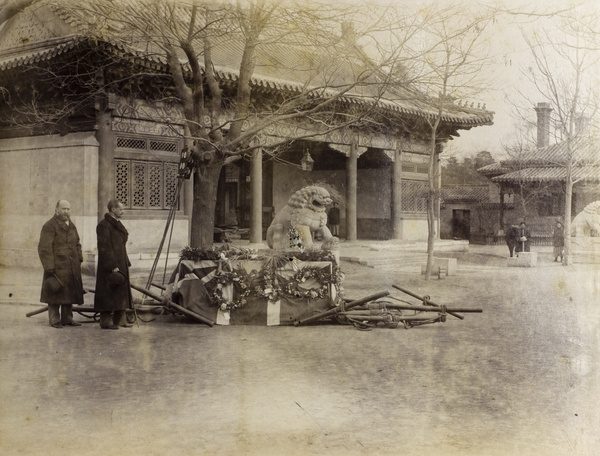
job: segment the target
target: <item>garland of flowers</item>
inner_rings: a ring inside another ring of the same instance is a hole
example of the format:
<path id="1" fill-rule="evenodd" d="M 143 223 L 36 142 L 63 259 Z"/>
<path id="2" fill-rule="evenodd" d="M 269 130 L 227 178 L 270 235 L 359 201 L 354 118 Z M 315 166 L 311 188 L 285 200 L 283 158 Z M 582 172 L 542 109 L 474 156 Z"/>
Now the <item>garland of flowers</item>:
<path id="1" fill-rule="evenodd" d="M 246 260 L 259 258 L 256 249 L 249 249 L 234 247 L 227 244 L 222 246 L 214 246 L 208 249 L 194 248 L 187 246 L 182 250 L 179 256 L 181 260 L 201 261 L 206 260 L 216 261 L 224 259 L 231 260 Z"/>
<path id="2" fill-rule="evenodd" d="M 302 240 L 298 231 L 295 227 L 290 227 L 288 231 L 288 236 L 290 240 L 290 248 L 292 248 L 297 247 L 301 253 L 304 252 L 304 246 L 302 242 Z"/>
<path id="3" fill-rule="evenodd" d="M 209 282 L 211 285 L 206 287 L 213 289 L 209 291 L 213 303 L 223 311 L 230 311 L 234 309 L 238 309 L 244 307 L 247 303 L 247 297 L 251 294 L 252 290 L 248 283 L 252 280 L 252 274 L 247 273 L 243 267 L 237 267 L 231 271 L 218 271 L 214 279 Z M 234 291 L 234 300 L 229 303 L 223 295 L 223 290 L 225 286 L 233 283 Z"/>
<path id="4" fill-rule="evenodd" d="M 219 268 L 214 278 L 205 285 L 213 303 L 223 311 L 229 311 L 242 308 L 248 303 L 247 298 L 252 295 L 265 298 L 272 302 L 277 301 L 282 294 L 292 297 L 314 299 L 327 297 L 329 284 L 335 287 L 339 299 L 342 289 L 341 284 L 344 278 L 344 274 L 336 263 L 334 255 L 327 251 L 321 250 L 306 250 L 289 255 L 284 252 L 270 252 L 259 256 L 256 250 L 232 247 L 228 245 L 206 249 L 185 247 L 180 254 L 180 259 L 185 260 L 198 261 L 209 260 L 217 262 L 222 260 L 225 264 L 238 260 L 262 260 L 262 269 L 258 272 L 254 271 L 248 272 L 242 267 L 238 266 L 229 271 Z M 284 279 L 276 271 L 291 262 L 297 271 L 291 279 Z M 299 261 L 306 262 L 328 261 L 332 264 L 331 272 L 319 266 L 306 266 L 300 269 L 296 266 Z M 224 286 L 232 283 L 234 287 L 234 300 L 228 303 L 223 295 Z M 314 279 L 319 284 L 319 288 L 303 289 L 300 285 L 310 279 Z M 252 288 L 252 282 L 259 284 Z"/>
<path id="5" fill-rule="evenodd" d="M 256 295 L 268 299 L 273 302 L 278 300 L 280 295 L 287 295 L 292 297 L 312 299 L 323 298 L 327 296 L 329 291 L 328 286 L 330 284 L 336 288 L 336 295 L 340 297 L 342 289 L 341 285 L 345 275 L 333 260 L 331 273 L 324 268 L 317 266 L 306 266 L 297 270 L 293 277 L 287 280 L 277 274 L 277 268 L 273 268 L 263 267 L 260 272 L 259 281 L 260 285 L 256 286 L 254 290 Z M 304 289 L 300 285 L 310 279 L 314 279 L 319 285 L 319 288 Z M 298 258 L 292 258 L 292 265 L 297 263 Z"/>

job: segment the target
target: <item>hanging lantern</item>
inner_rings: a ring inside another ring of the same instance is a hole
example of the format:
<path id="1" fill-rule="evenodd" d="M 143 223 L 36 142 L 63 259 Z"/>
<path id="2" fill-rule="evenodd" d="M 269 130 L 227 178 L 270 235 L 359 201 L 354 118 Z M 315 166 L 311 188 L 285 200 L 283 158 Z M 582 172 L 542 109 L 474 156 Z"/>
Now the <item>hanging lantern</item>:
<path id="1" fill-rule="evenodd" d="M 301 160 L 301 166 L 303 171 L 312 171 L 314 163 L 314 161 L 310 155 L 309 152 L 308 147 L 305 151 L 303 158 Z"/>

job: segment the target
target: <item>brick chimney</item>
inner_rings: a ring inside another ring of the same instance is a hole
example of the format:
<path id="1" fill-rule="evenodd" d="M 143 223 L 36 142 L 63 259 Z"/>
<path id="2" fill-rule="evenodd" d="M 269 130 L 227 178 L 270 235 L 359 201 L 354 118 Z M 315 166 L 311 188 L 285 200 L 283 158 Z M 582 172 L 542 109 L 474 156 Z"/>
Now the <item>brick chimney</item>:
<path id="1" fill-rule="evenodd" d="M 590 118 L 582 114 L 578 116 L 577 116 L 575 120 L 575 133 L 578 135 L 583 135 L 581 136 L 588 134 L 590 129 L 590 122 L 591 124 Z"/>
<path id="2" fill-rule="evenodd" d="M 545 102 L 539 102 L 537 106 L 534 108 L 537 114 L 537 147 L 539 148 L 544 147 L 549 145 L 550 123 L 550 116 L 552 109 L 549 103 Z"/>

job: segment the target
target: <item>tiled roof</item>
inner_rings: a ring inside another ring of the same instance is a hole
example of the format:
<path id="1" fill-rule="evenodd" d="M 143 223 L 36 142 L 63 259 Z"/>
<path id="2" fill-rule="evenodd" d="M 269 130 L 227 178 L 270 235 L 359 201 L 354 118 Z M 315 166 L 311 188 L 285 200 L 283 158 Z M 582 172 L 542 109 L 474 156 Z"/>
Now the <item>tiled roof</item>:
<path id="1" fill-rule="evenodd" d="M 443 187 L 441 190 L 442 199 L 445 201 L 463 200 L 485 201 L 489 200 L 489 186 L 475 186 L 473 187 Z"/>
<path id="2" fill-rule="evenodd" d="M 600 163 L 600 140 L 588 135 L 581 135 L 573 138 L 570 144 L 566 141 L 562 141 L 548 146 L 525 151 L 518 157 L 503 161 L 501 165 L 514 167 L 516 165 L 521 167 L 539 164 L 542 165 L 555 165 L 567 163 L 571 155 L 578 164 L 585 163 Z"/>
<path id="3" fill-rule="evenodd" d="M 478 172 L 485 175 L 494 175 L 506 173 L 512 171 L 512 168 L 505 166 L 500 163 L 493 163 L 477 169 L 477 173 Z"/>
<path id="4" fill-rule="evenodd" d="M 49 60 L 61 53 L 71 49 L 81 40 L 88 38 L 108 43 L 121 51 L 157 66 L 166 67 L 164 54 L 155 43 L 146 39 L 139 31 L 125 30 L 124 19 L 145 14 L 145 0 L 79 0 L 75 9 L 71 0 L 54 0 L 48 3 L 49 7 L 71 30 L 72 36 L 64 37 L 60 43 L 45 41 L 40 46 L 23 49 L 13 49 L 10 54 L 0 55 L 0 71 L 42 60 Z M 331 71 L 324 76 L 330 81 L 329 87 L 346 85 L 357 79 L 357 75 L 363 73 L 369 64 L 363 53 L 356 47 L 356 58 L 349 58 L 347 54 L 342 59 L 336 49 L 348 45 L 339 40 L 332 40 L 331 48 L 302 43 L 272 41 L 257 48 L 257 60 L 252 85 L 269 90 L 298 92 L 309 87 L 325 86 L 323 75 L 313 69 L 328 65 Z M 438 114 L 434 101 L 406 88 L 394 91 L 390 90 L 380 98 L 375 85 L 368 82 L 357 86 L 340 99 L 345 103 L 376 107 L 381 110 L 402 115 L 431 118 Z M 213 59 L 219 78 L 237 81 L 239 64 L 243 51 L 242 42 L 224 33 L 222 37 L 214 37 Z M 452 105 L 443 113 L 442 120 L 460 129 L 493 124 L 493 112 L 483 109 Z M 188 22 L 189 10 L 176 4 L 175 11 L 180 21 Z M 111 15 L 119 20 L 110 20 Z"/>
<path id="5" fill-rule="evenodd" d="M 4 70 L 32 64 L 37 62 L 49 60 L 72 49 L 82 40 L 77 37 L 70 36 L 44 42 L 42 46 L 38 45 L 34 46 L 25 46 L 13 49 L 10 53 L 0 53 L 0 70 Z"/>
<path id="6" fill-rule="evenodd" d="M 562 166 L 560 167 L 545 167 L 527 168 L 515 171 L 492 178 L 492 182 L 541 182 L 566 181 L 566 167 Z M 600 182 L 600 166 L 587 166 L 583 167 L 578 167 L 573 170 L 573 179 L 576 181 L 583 181 Z"/>

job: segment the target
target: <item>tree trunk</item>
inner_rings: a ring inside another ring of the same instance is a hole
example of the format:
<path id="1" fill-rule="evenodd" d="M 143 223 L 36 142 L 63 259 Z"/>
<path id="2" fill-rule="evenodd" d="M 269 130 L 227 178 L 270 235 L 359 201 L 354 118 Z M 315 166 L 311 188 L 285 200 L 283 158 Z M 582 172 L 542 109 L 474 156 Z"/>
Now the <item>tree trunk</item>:
<path id="1" fill-rule="evenodd" d="M 430 155 L 429 160 L 428 183 L 427 217 L 428 225 L 427 256 L 425 275 L 425 280 L 429 282 L 432 273 L 434 249 L 436 234 L 436 203 L 439 193 L 437 190 L 437 182 L 436 161 L 438 157 L 436 141 L 436 134 L 441 114 L 440 114 L 432 127 L 432 136 L 430 142 Z"/>
<path id="2" fill-rule="evenodd" d="M 212 247 L 214 239 L 214 223 L 218 184 L 221 171 L 223 164 L 220 162 L 197 168 L 194 173 L 194 195 L 191 227 L 190 246 L 194 248 L 200 248 L 204 249 Z"/>
<path id="3" fill-rule="evenodd" d="M 429 282 L 432 271 L 436 230 L 435 225 L 435 170 L 434 172 L 435 166 L 435 145 L 434 150 L 430 153 L 429 176 L 429 185 L 427 203 L 427 217 L 428 227 L 427 250 L 427 258 L 425 274 L 425 280 Z"/>
<path id="4" fill-rule="evenodd" d="M 573 258 L 571 250 L 571 223 L 572 201 L 573 186 L 572 167 L 572 162 L 570 159 L 567 166 L 565 189 L 564 226 L 564 242 L 563 265 L 573 265 Z"/>

